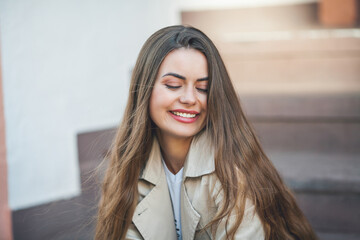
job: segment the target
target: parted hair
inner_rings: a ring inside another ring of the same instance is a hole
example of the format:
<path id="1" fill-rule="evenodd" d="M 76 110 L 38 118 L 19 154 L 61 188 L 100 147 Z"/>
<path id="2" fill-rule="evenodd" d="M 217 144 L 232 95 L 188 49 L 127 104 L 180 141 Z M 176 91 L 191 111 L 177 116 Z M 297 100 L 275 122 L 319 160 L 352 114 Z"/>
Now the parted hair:
<path id="1" fill-rule="evenodd" d="M 205 55 L 208 65 L 208 77 L 207 116 L 204 130 L 211 139 L 215 154 L 215 172 L 222 186 L 223 196 L 223 203 L 210 223 L 206 227 L 214 234 L 220 221 L 224 219 L 229 219 L 230 214 L 236 213 L 236 220 L 227 231 L 227 239 L 233 239 L 236 231 L 243 219 L 246 199 L 250 199 L 255 206 L 256 212 L 262 223 L 265 233 L 265 239 L 317 239 L 315 234 L 296 202 L 293 195 L 283 182 L 278 173 L 262 149 L 252 129 L 244 115 L 240 103 L 220 54 L 211 40 L 201 31 L 193 27 L 178 25 L 163 28 L 151 35 L 142 47 L 133 70 L 126 109 L 108 157 L 109 163 L 102 186 L 102 194 L 99 204 L 95 239 L 99 240 L 110 239 L 124 239 L 131 222 L 138 200 L 138 180 L 141 170 L 145 165 L 149 156 L 156 127 L 151 120 L 149 112 L 149 101 L 159 68 L 165 57 L 172 51 L 182 48 L 190 48 L 198 50 Z"/>

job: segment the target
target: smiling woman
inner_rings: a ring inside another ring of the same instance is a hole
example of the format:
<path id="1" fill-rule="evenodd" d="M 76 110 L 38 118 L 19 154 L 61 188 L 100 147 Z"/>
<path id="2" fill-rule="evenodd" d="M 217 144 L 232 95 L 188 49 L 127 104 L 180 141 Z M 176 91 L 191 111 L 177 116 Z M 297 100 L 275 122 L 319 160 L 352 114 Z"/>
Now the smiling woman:
<path id="1" fill-rule="evenodd" d="M 197 239 L 317 239 L 313 231 L 297 205 L 292 194 L 282 181 L 277 172 L 261 148 L 243 113 L 238 99 L 220 55 L 211 40 L 198 29 L 182 26 L 172 26 L 157 31 L 146 42 L 141 50 L 133 72 L 126 111 L 109 156 L 110 163 L 104 180 L 101 200 L 99 206 L 96 239 L 182 239 L 186 240 Z"/>
<path id="2" fill-rule="evenodd" d="M 161 64 L 153 89 L 150 100 L 150 116 L 152 120 L 158 128 L 157 135 L 161 142 L 169 140 L 173 138 L 186 138 L 181 141 L 187 141 L 186 145 L 190 145 L 191 140 L 205 125 L 205 121 L 207 114 L 207 95 L 208 73 L 206 57 L 200 51 L 186 48 L 180 48 L 169 53 Z M 165 159 L 168 166 L 172 164 Z"/>

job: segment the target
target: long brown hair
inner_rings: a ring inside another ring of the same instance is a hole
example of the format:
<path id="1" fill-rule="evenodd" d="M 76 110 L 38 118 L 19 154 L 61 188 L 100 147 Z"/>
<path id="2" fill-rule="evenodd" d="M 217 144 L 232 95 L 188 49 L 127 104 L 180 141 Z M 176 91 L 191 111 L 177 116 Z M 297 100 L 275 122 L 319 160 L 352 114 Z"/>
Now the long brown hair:
<path id="1" fill-rule="evenodd" d="M 274 167 L 265 154 L 244 115 L 239 101 L 224 64 L 215 46 L 209 38 L 199 30 L 189 26 L 170 26 L 162 29 L 153 34 L 145 43 L 140 52 L 133 71 L 127 105 L 123 119 L 118 131 L 109 156 L 110 162 L 104 180 L 102 190 L 102 197 L 99 204 L 98 219 L 95 239 L 124 239 L 132 220 L 133 213 L 138 202 L 138 180 L 140 171 L 145 165 L 150 152 L 155 127 L 149 116 L 148 105 L 152 90 L 160 65 L 169 52 L 183 47 L 196 49 L 203 53 L 207 59 L 209 75 L 207 122 L 204 130 L 208 132 L 215 149 L 215 172 L 222 185 L 224 196 L 222 207 L 218 211 L 216 215 L 206 228 L 210 228 L 213 233 L 221 220 L 228 217 L 233 210 L 237 211 L 236 225 L 226 231 L 228 238 L 232 240 L 243 218 L 246 198 L 252 200 L 255 206 L 256 211 L 263 225 L 266 239 L 316 239 L 314 232 L 297 205 L 292 194 L 284 184 Z"/>

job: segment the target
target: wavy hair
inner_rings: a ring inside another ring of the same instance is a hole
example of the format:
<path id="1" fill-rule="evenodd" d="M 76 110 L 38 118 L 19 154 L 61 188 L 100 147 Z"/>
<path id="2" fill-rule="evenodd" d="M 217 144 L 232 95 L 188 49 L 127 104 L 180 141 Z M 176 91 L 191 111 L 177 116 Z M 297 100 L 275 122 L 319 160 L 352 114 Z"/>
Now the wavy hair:
<path id="1" fill-rule="evenodd" d="M 227 219 L 236 211 L 236 220 L 233 226 L 227 230 L 227 238 L 232 240 L 243 218 L 246 198 L 251 199 L 264 228 L 266 239 L 316 239 L 314 232 L 298 206 L 292 194 L 285 185 L 274 167 L 263 151 L 259 143 L 243 113 L 240 103 L 222 59 L 217 49 L 210 39 L 198 29 L 192 27 L 179 25 L 164 28 L 154 33 L 145 43 L 140 52 L 133 71 L 126 110 L 121 124 L 118 129 L 111 151 L 108 157 L 110 161 L 102 186 L 102 195 L 99 206 L 95 239 L 124 239 L 131 222 L 138 200 L 138 178 L 141 170 L 145 165 L 150 152 L 155 127 L 150 118 L 148 104 L 159 68 L 164 59 L 171 51 L 181 48 L 190 48 L 195 49 L 203 53 L 207 60 L 209 81 L 208 85 L 207 112 L 206 126 L 204 130 L 208 132 L 215 149 L 215 172 L 222 186 L 224 197 L 222 206 L 212 220 L 205 228 L 209 228 L 213 234 L 222 219 Z"/>

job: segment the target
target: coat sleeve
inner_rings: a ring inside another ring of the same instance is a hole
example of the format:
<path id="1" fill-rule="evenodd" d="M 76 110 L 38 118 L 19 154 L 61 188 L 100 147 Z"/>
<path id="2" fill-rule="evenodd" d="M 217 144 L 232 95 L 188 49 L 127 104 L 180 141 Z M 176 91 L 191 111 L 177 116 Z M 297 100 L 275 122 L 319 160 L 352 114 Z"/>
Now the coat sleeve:
<path id="1" fill-rule="evenodd" d="M 142 236 L 141 235 L 137 229 L 136 228 L 134 224 L 132 223 L 129 228 L 126 234 L 126 238 L 124 239 L 129 240 L 143 240 Z"/>
<path id="2" fill-rule="evenodd" d="M 242 221 L 236 231 L 234 238 L 238 240 L 261 240 L 265 239 L 265 235 L 262 223 L 255 210 L 255 206 L 253 204 L 251 200 L 247 199 L 245 204 L 245 208 L 244 215 Z M 230 229 L 235 222 L 236 218 L 236 213 L 233 211 L 229 217 L 229 221 L 225 218 L 220 222 L 218 226 L 216 231 L 216 235 L 215 240 L 223 240 L 227 239 L 226 236 L 226 229 Z M 218 193 L 214 196 L 215 198 L 215 203 L 218 209 L 223 202 L 223 191 L 220 182 L 217 180 L 215 184 L 215 188 L 213 188 L 213 193 Z"/>

